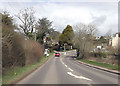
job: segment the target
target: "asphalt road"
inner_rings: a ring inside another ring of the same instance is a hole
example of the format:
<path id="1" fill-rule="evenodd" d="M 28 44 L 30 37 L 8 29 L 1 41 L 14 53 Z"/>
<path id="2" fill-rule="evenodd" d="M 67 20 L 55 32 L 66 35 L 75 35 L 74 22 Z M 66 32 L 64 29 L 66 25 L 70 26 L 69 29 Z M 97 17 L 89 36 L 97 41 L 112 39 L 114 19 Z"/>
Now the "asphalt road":
<path id="1" fill-rule="evenodd" d="M 43 65 L 34 72 L 32 73 L 28 76 L 22 80 L 17 83 L 18 84 L 89 84 L 91 86 L 92 86 L 91 84 L 118 84 L 118 75 L 107 72 L 97 69 L 90 67 L 87 66 L 79 63 L 74 60 L 73 59 L 72 57 L 75 53 L 75 51 L 69 51 L 65 56 L 63 52 L 62 52 L 60 57 L 54 57 L 54 56 Z"/>

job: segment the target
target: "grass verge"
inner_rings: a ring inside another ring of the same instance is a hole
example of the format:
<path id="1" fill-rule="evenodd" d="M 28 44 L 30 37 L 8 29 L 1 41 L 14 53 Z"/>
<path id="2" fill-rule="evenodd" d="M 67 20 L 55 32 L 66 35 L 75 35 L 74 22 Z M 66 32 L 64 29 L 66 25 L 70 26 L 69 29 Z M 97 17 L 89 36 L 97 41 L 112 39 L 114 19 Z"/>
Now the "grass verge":
<path id="1" fill-rule="evenodd" d="M 103 67 L 108 69 L 115 70 L 120 70 L 120 66 L 108 64 L 107 63 L 103 63 L 92 61 L 84 59 L 76 59 L 79 60 L 83 62 L 97 66 Z"/>
<path id="2" fill-rule="evenodd" d="M 14 81 L 25 74 L 29 72 L 35 68 L 42 64 L 50 58 L 54 53 L 55 52 L 51 53 L 50 53 L 49 57 L 43 56 L 40 61 L 40 62 L 37 63 L 33 65 L 29 65 L 22 67 L 17 67 L 13 69 L 7 69 L 7 73 L 3 74 L 2 77 L 2 84 L 8 84 Z"/>

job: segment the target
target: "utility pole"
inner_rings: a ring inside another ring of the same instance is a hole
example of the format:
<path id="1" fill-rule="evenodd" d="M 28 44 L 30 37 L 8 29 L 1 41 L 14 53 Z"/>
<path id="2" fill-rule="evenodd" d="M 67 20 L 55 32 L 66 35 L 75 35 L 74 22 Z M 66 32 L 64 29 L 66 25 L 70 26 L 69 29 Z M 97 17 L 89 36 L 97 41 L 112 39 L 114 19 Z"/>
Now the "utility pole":
<path id="1" fill-rule="evenodd" d="M 66 55 L 65 49 L 66 51 L 65 46 L 65 42 L 64 44 L 64 54 Z"/>
<path id="2" fill-rule="evenodd" d="M 64 45 L 64 53 L 65 51 L 65 43 Z"/>
<path id="3" fill-rule="evenodd" d="M 36 23 L 35 25 L 35 42 L 36 40 Z"/>

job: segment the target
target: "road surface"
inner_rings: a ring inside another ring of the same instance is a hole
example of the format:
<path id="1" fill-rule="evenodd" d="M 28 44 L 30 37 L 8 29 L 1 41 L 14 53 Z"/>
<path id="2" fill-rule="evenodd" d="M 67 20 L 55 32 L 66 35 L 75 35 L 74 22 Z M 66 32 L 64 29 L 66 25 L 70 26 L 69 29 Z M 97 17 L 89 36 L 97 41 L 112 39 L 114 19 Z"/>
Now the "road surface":
<path id="1" fill-rule="evenodd" d="M 51 58 L 43 65 L 34 72 L 32 73 L 28 76 L 17 83 L 18 84 L 89 84 L 91 86 L 92 86 L 91 84 L 118 84 L 118 75 L 107 72 L 97 69 L 90 67 L 87 66 L 79 63 L 74 60 L 73 59 L 72 57 L 75 53 L 75 51 L 69 51 L 65 56 L 63 51 L 62 53 L 61 51 L 61 56 L 59 57 L 54 57 L 54 56 Z"/>

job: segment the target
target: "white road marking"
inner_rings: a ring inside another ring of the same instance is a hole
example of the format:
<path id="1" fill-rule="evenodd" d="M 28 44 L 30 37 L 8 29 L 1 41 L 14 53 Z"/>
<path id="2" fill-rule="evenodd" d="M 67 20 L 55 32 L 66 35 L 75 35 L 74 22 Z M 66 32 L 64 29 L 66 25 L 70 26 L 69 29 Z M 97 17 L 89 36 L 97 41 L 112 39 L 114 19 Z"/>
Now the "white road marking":
<path id="1" fill-rule="evenodd" d="M 63 61 L 61 59 L 61 63 L 64 65 L 65 65 Z"/>
<path id="2" fill-rule="evenodd" d="M 66 64 L 65 67 L 68 67 Z"/>
<path id="3" fill-rule="evenodd" d="M 74 71 L 65 64 L 64 63 L 61 58 L 60 60 L 63 65 L 65 65 L 66 68 L 67 66 L 69 70 L 72 71 Z"/>
<path id="4" fill-rule="evenodd" d="M 68 72 L 66 73 L 76 78 L 81 79 L 92 81 L 91 79 L 81 76 L 79 76 L 75 75 L 70 72 Z"/>
<path id="5" fill-rule="evenodd" d="M 63 62 L 61 63 L 64 65 L 65 65 Z"/>
<path id="6" fill-rule="evenodd" d="M 72 72 L 75 70 L 73 70 L 66 65 L 63 61 L 64 60 L 60 59 L 61 63 L 71 71 L 71 72 L 68 72 L 66 73 L 76 78 L 81 79 L 88 80 L 89 81 L 93 81 L 90 79 L 82 76 L 78 76 L 71 73 Z"/>
<path id="7" fill-rule="evenodd" d="M 73 72 L 74 71 L 70 68 L 68 68 L 69 70 Z"/>

